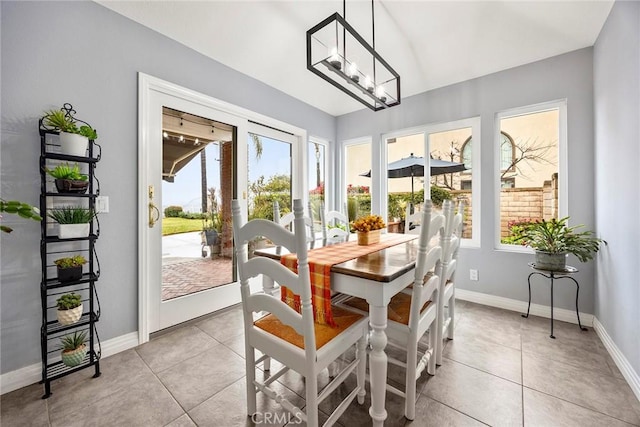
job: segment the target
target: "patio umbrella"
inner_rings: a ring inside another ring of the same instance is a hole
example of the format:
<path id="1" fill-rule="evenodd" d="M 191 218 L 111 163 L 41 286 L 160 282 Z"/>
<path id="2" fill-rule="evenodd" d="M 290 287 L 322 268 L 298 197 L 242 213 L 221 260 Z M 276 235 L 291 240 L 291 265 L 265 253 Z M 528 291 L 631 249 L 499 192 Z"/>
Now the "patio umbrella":
<path id="1" fill-rule="evenodd" d="M 411 177 L 412 189 L 412 201 L 414 190 L 413 177 L 418 176 L 424 176 L 424 157 L 415 156 L 412 152 L 409 157 L 392 162 L 388 164 L 388 178 L 398 178 Z M 463 171 L 467 169 L 464 164 L 437 159 L 430 159 L 430 176 L 435 176 L 450 173 L 454 173 Z M 371 177 L 371 170 L 364 173 L 359 176 Z"/>

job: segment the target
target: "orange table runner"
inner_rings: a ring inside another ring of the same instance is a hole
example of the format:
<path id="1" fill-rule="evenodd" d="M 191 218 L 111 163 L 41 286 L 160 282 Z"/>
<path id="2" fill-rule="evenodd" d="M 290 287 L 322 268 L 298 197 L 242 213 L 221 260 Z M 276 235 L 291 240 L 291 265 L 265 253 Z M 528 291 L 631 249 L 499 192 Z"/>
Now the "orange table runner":
<path id="1" fill-rule="evenodd" d="M 418 235 L 394 234 L 383 234 L 379 243 L 363 246 L 358 245 L 356 241 L 352 241 L 326 246 L 308 251 L 308 261 L 310 272 L 312 299 L 312 303 L 314 310 L 314 318 L 316 322 L 334 327 L 336 326 L 332 315 L 331 302 L 330 271 L 333 265 L 337 264 L 396 245 L 416 239 Z M 300 297 L 284 286 L 281 286 L 281 299 L 297 311 L 301 311 Z M 281 263 L 297 274 L 297 254 L 288 254 L 281 257 Z"/>

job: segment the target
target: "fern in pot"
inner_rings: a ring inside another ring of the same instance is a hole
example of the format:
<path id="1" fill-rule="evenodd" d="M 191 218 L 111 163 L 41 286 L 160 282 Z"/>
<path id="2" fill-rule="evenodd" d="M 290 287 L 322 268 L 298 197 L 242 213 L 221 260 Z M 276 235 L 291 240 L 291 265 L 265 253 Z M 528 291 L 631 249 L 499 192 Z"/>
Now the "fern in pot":
<path id="1" fill-rule="evenodd" d="M 558 219 L 544 220 L 531 223 L 522 229 L 519 241 L 536 250 L 535 267 L 553 271 L 561 271 L 565 269 L 567 254 L 571 253 L 577 257 L 579 261 L 584 262 L 591 260 L 600 247 L 601 239 L 594 237 L 592 231 L 578 231 L 583 225 L 571 226 L 566 225 L 569 217 Z"/>
<path id="2" fill-rule="evenodd" d="M 58 222 L 59 226 L 59 230 L 58 237 L 62 239 L 79 238 L 87 237 L 89 235 L 90 227 L 90 223 L 96 214 L 93 210 L 80 207 L 70 206 L 65 206 L 53 209 L 48 212 L 48 216 Z"/>
<path id="3" fill-rule="evenodd" d="M 69 325 L 77 322 L 82 317 L 83 307 L 81 296 L 78 294 L 71 292 L 63 295 L 56 300 L 57 310 L 57 318 L 59 323 L 63 325 Z"/>
<path id="4" fill-rule="evenodd" d="M 73 367 L 81 364 L 85 357 L 88 349 L 85 343 L 87 334 L 86 331 L 77 331 L 72 334 L 61 337 L 61 341 L 63 350 L 61 354 L 62 361 L 66 366 Z"/>
<path id="5" fill-rule="evenodd" d="M 50 110 L 45 112 L 41 123 L 47 128 L 59 131 L 60 142 L 62 153 L 86 158 L 89 140 L 93 140 L 97 139 L 97 132 L 90 126 L 86 123 L 75 119 L 73 116 L 75 113 L 70 104 L 65 104 L 62 110 Z M 85 123 L 79 126 L 78 123 Z"/>

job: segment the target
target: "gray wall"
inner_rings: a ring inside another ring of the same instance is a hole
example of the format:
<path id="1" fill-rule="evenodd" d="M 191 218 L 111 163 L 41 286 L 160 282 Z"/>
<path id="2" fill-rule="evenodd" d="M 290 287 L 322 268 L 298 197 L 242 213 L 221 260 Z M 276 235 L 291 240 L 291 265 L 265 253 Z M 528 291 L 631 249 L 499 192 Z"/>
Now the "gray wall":
<path id="1" fill-rule="evenodd" d="M 640 340 L 637 335 L 640 324 L 640 291 L 638 269 L 640 262 L 640 196 L 639 192 L 640 176 L 640 42 L 640 2 L 617 1 L 614 6 L 594 46 L 594 87 L 596 158 L 596 217 L 599 234 L 609 243 L 598 257 L 595 297 L 595 314 L 613 340 L 631 364 L 636 372 L 640 372 Z"/>
<path id="2" fill-rule="evenodd" d="M 339 117 L 337 124 L 337 142 L 364 136 L 373 136 L 374 145 L 380 144 L 380 135 L 391 131 L 428 124 L 451 121 L 477 116 L 481 116 L 481 166 L 482 176 L 480 185 L 482 205 L 473 209 L 481 209 L 481 249 L 461 249 L 456 279 L 459 288 L 523 301 L 527 301 L 527 276 L 530 272 L 527 264 L 534 256 L 527 254 L 494 250 L 495 231 L 494 146 L 494 115 L 503 110 L 566 98 L 568 115 L 568 212 L 574 224 L 583 224 L 594 230 L 594 166 L 592 48 L 586 48 L 577 51 L 420 94 L 404 99 L 400 106 L 375 113 L 363 110 Z M 570 257 L 568 262 L 579 267 L 580 271 L 576 277 L 580 283 L 580 311 L 593 314 L 594 263 L 582 264 Z M 575 287 L 562 284 L 555 288 L 555 306 L 575 310 Z M 533 290 L 533 301 L 539 304 L 550 305 L 548 282 L 539 281 Z M 469 282 L 469 268 L 479 269 L 479 282 Z M 376 157 L 374 148 L 374 165 Z"/>
<path id="3" fill-rule="evenodd" d="M 102 275 L 98 284 L 102 307 L 99 330 L 102 341 L 137 330 L 137 171 L 137 72 L 143 72 L 306 129 L 310 134 L 335 141 L 335 118 L 221 64 L 92 2 L 3 2 L 1 6 L 1 108 L 2 128 L 1 151 L 1 196 L 38 204 L 39 184 L 38 162 L 39 144 L 37 121 L 45 109 L 58 108 L 65 102 L 72 103 L 80 117 L 98 129 L 104 156 L 97 170 L 102 192 L 110 197 L 110 213 L 101 216 L 101 238 L 97 245 L 102 267 Z M 36 222 L 14 221 L 7 215 L 2 221 L 15 226 L 14 234 L 2 236 L 1 283 L 1 373 L 7 372 L 39 362 L 40 296 L 39 226 Z"/>

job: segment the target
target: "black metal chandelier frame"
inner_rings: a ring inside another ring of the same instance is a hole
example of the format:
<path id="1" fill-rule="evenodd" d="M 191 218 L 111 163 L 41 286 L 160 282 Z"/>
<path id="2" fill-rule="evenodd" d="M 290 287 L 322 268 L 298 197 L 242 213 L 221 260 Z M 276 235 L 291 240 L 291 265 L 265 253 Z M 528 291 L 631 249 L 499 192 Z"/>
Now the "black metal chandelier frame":
<path id="1" fill-rule="evenodd" d="M 307 55 L 307 69 L 369 108 L 377 111 L 401 104 L 400 85 L 400 76 L 375 50 L 375 25 L 373 11 L 373 0 L 372 1 L 372 13 L 373 47 L 366 42 L 362 36 L 337 12 L 331 15 L 307 31 L 306 35 Z M 360 82 L 359 76 L 350 75 L 346 73 L 342 66 L 342 62 L 334 60 L 331 56 L 323 56 L 321 60 L 313 62 L 312 43 L 315 34 L 333 24 L 336 25 L 336 33 L 338 24 L 343 28 L 343 54 L 341 58 L 345 64 L 349 62 L 346 56 L 346 31 L 371 55 L 373 74 L 373 81 L 369 84 Z M 381 65 L 389 78 L 381 82 L 377 80 L 376 64 Z M 378 93 L 377 88 L 390 83 L 395 89 L 395 94 L 383 93 Z M 343 0 L 343 14 L 346 13 L 345 4 Z M 330 75 L 339 76 L 338 80 L 331 78 Z M 348 90 L 352 88 L 357 90 Z"/>

